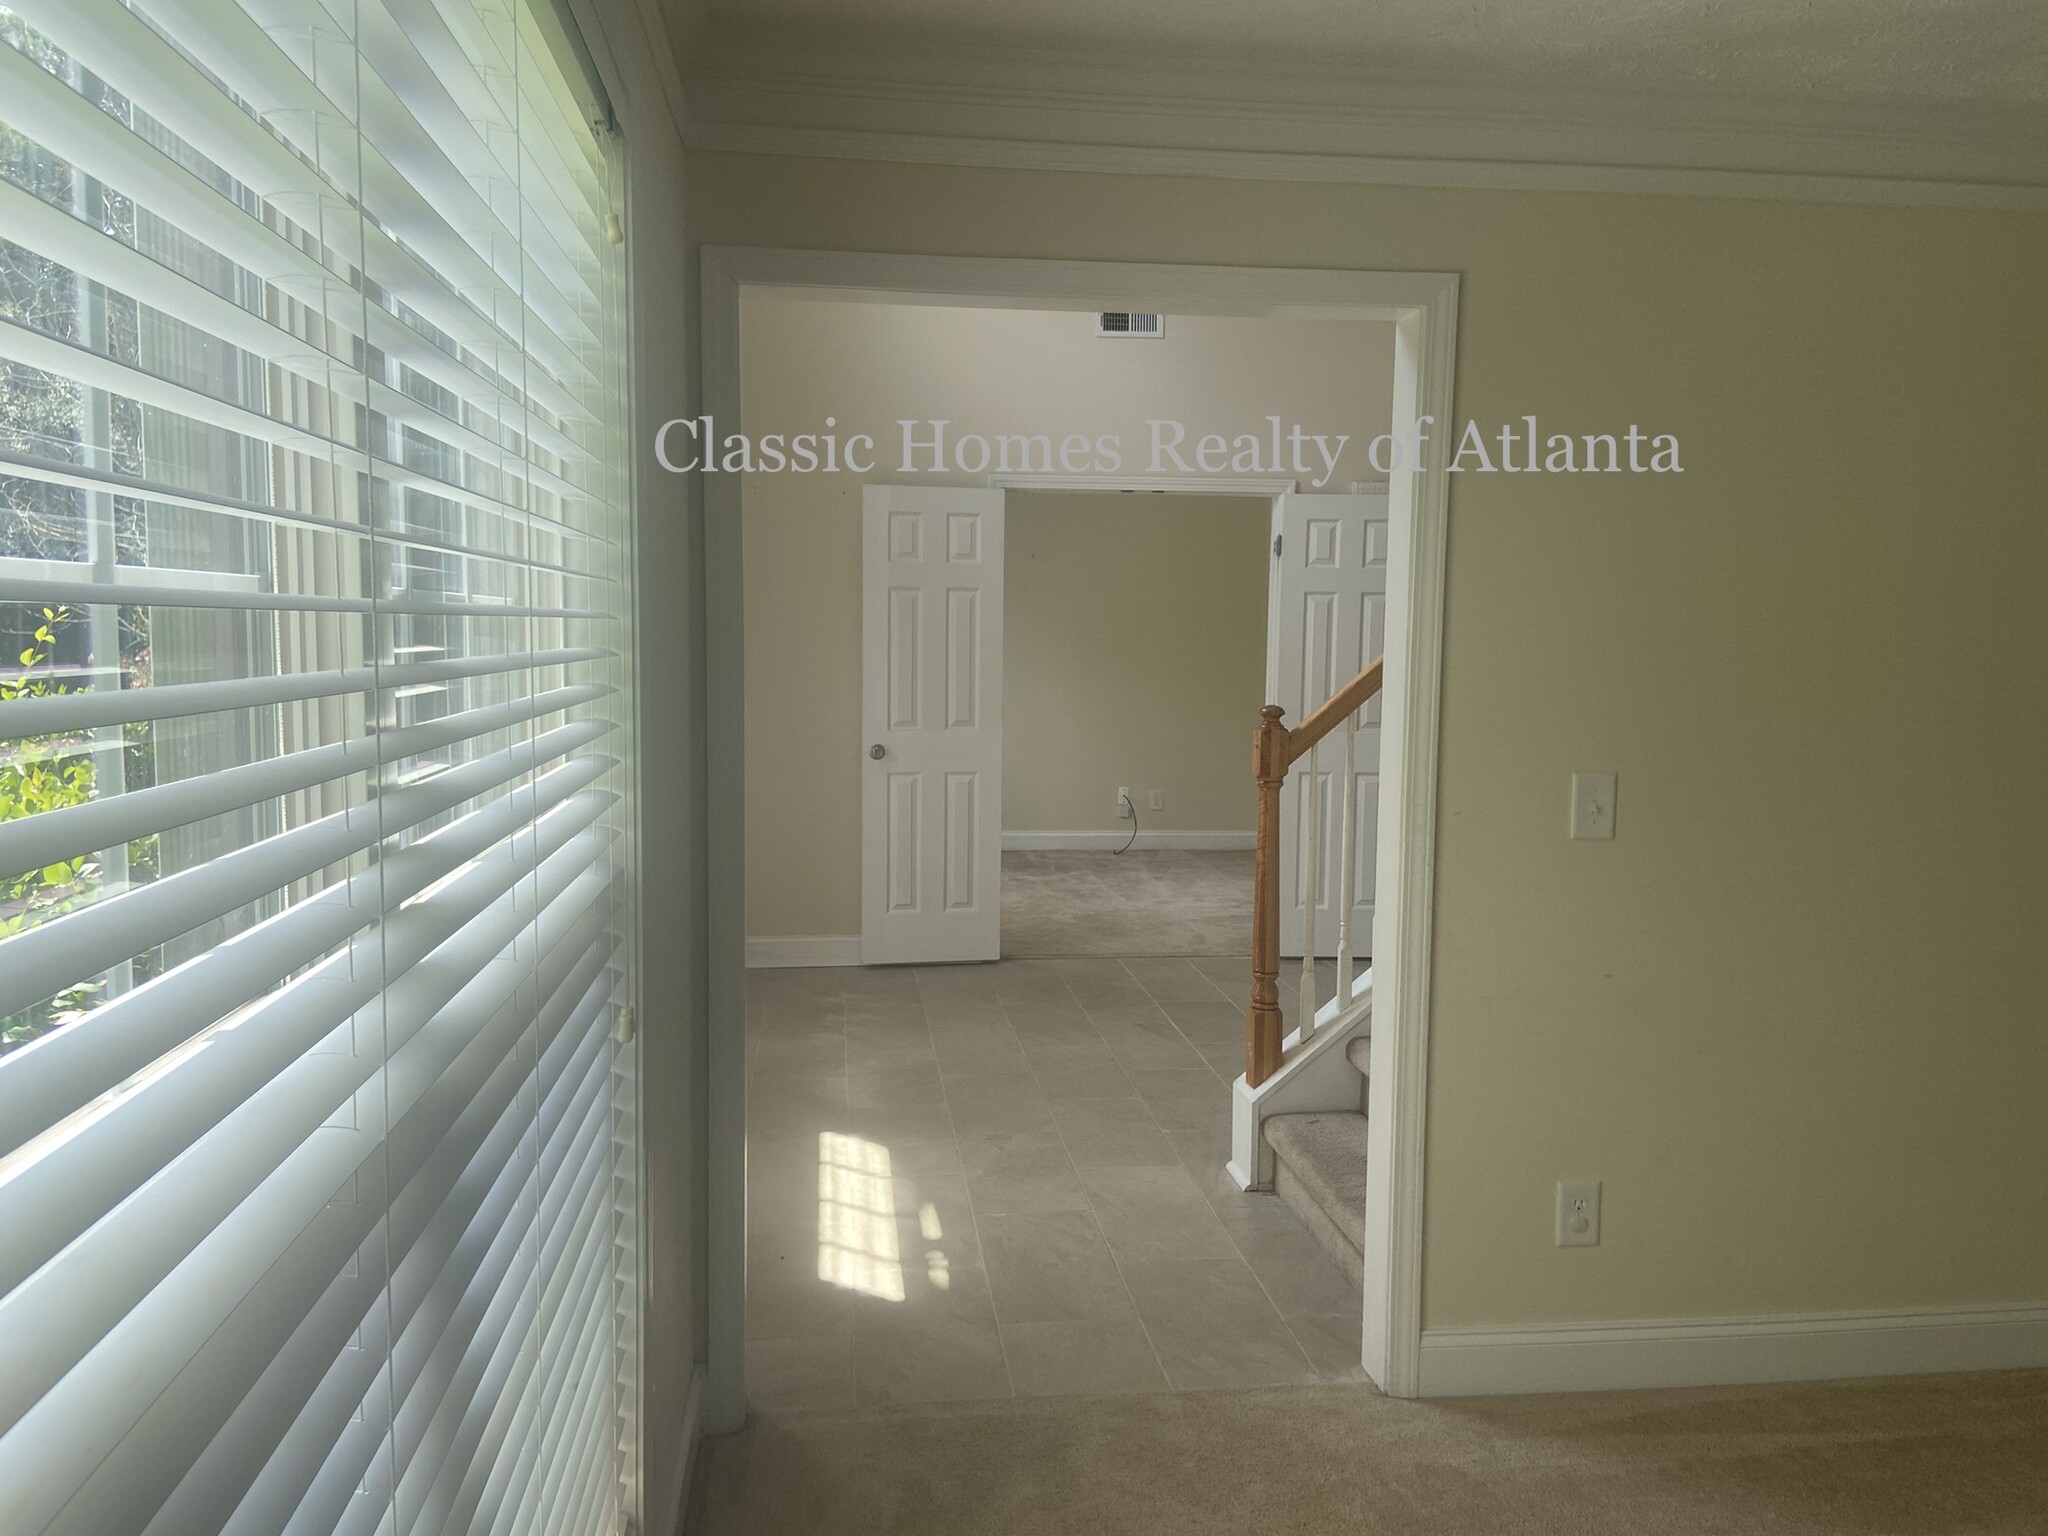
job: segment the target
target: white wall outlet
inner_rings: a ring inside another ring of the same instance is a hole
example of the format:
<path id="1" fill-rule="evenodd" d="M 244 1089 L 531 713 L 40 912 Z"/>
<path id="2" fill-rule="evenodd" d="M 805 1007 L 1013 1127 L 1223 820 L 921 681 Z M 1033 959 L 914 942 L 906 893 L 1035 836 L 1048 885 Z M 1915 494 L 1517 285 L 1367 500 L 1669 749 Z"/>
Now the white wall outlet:
<path id="1" fill-rule="evenodd" d="M 1120 786 L 1117 791 L 1115 807 L 1115 815 L 1117 819 L 1131 819 L 1134 814 L 1135 803 L 1131 798 L 1131 792 L 1128 787 Z"/>
<path id="2" fill-rule="evenodd" d="M 1613 772 L 1573 773 L 1570 824 L 1570 837 L 1576 840 L 1612 840 L 1615 835 L 1616 776 Z"/>
<path id="3" fill-rule="evenodd" d="M 1557 1183 L 1556 1224 L 1556 1242 L 1558 1246 L 1597 1246 L 1600 1238 L 1600 1216 L 1601 1186 L 1599 1182 L 1562 1182 Z"/>
<path id="4" fill-rule="evenodd" d="M 1154 789 L 1149 794 L 1149 808 L 1154 811 L 1162 811 L 1164 807 L 1164 795 L 1162 790 Z"/>

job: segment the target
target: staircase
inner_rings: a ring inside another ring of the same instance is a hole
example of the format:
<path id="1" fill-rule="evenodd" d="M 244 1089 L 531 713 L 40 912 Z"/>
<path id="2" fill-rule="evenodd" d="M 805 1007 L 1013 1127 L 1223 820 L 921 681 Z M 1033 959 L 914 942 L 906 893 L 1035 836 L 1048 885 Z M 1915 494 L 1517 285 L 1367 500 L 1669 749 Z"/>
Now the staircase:
<path id="1" fill-rule="evenodd" d="M 1366 1238 L 1367 1120 L 1372 975 L 1368 958 L 1354 955 L 1357 775 L 1356 737 L 1364 707 L 1381 689 L 1384 659 L 1374 661 L 1332 693 L 1292 729 L 1283 724 L 1284 708 L 1269 703 L 1254 737 L 1253 770 L 1258 787 L 1250 1006 L 1247 1011 L 1246 1072 L 1233 1087 L 1232 1156 L 1225 1169 L 1239 1188 L 1272 1188 L 1362 1290 Z M 1281 866 L 1281 789 L 1298 761 L 1305 765 L 1300 826 L 1301 880 L 1294 897 L 1303 905 L 1299 1026 L 1287 1035 L 1279 1004 Z M 1326 1002 L 1317 968 L 1316 909 L 1332 885 L 1337 918 L 1335 990 Z M 1329 798 L 1338 816 L 1334 870 L 1321 868 L 1322 842 L 1318 826 L 1325 769 L 1318 762 L 1318 744 L 1335 732 L 1338 764 L 1328 773 Z M 1356 959 L 1366 958 L 1365 971 L 1355 972 Z"/>
<path id="2" fill-rule="evenodd" d="M 1365 1111 L 1370 1037 L 1359 1033 L 1345 1043 L 1345 1058 L 1359 1075 L 1358 1109 L 1274 1114 L 1261 1121 L 1261 1136 L 1273 1155 L 1273 1189 L 1362 1291 L 1366 1200 L 1367 1121 Z"/>

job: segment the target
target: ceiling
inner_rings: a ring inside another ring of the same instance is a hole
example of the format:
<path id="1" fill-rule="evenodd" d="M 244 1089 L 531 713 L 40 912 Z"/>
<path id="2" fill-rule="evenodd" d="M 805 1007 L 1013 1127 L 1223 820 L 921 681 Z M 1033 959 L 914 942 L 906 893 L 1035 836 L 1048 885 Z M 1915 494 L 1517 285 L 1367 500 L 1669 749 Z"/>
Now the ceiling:
<path id="1" fill-rule="evenodd" d="M 1669 86 L 1768 95 L 2019 103 L 2048 101 L 2048 0 L 1370 0 L 1000 0 L 706 0 L 705 22 L 717 33 L 770 30 L 817 36 L 821 29 L 847 41 L 1118 54 L 1134 73 L 1157 55 L 1353 68 L 1375 74 L 1478 75 L 1501 81 L 1575 79 L 1639 89 Z"/>

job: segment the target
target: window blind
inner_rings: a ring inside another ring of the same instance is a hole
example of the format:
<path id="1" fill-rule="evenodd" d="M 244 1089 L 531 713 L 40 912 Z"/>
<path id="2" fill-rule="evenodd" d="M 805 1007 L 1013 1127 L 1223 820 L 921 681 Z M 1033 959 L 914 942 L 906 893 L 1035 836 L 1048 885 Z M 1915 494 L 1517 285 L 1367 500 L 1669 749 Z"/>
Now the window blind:
<path id="1" fill-rule="evenodd" d="M 12 0 L 0 9 L 0 1531 L 30 1533 L 616 1533 L 638 1502 L 638 1085 L 630 990 L 636 905 L 623 273 L 615 236 L 616 147 L 550 0 Z"/>

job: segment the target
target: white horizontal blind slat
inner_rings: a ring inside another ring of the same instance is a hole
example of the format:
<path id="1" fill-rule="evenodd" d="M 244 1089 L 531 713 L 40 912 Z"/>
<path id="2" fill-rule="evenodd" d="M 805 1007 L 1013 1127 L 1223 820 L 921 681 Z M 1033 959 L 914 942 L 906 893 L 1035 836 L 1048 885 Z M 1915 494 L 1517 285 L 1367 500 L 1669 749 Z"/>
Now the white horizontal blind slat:
<path id="1" fill-rule="evenodd" d="M 12 1055 L 0 1073 L 0 1121 L 13 1153 L 273 985 L 267 978 L 291 976 L 378 919 L 377 896 L 400 908 L 412 898 L 532 823 L 535 841 L 527 847 L 531 856 L 544 857 L 604 814 L 608 799 L 603 791 L 582 793 L 602 774 L 603 764 L 588 760 L 565 765 L 536 783 L 492 803 L 350 880 L 259 925 L 235 941 L 242 965 L 205 964 L 205 957 L 189 962 Z M 515 878 L 522 850 L 508 842 L 496 859 Z"/>
<path id="2" fill-rule="evenodd" d="M 201 777 L 159 785 L 0 824 L 0 874 L 38 868 L 64 855 L 133 840 L 193 821 L 261 803 L 341 777 L 375 770 L 382 756 L 405 757 L 469 741 L 599 700 L 607 692 L 601 685 L 580 685 L 502 704 L 465 711 L 420 725 L 400 728 L 356 740 L 255 761 Z"/>
<path id="3" fill-rule="evenodd" d="M 107 693 L 93 692 L 11 701 L 0 717 L 0 737 L 52 734 L 310 699 L 506 673 L 523 672 L 611 659 L 612 653 L 604 648 L 580 647 L 517 655 L 491 655 L 439 662 L 386 663 L 333 670 L 235 678 Z"/>
<path id="4" fill-rule="evenodd" d="M 379 841 L 522 776 L 603 736 L 605 722 L 585 722 L 557 728 L 536 739 L 451 769 L 419 785 L 401 789 L 68 914 L 19 935 L 8 948 L 9 968 L 0 982 L 0 1013 L 12 1013 L 58 990 L 77 975 L 89 975 L 164 943 L 215 917 L 235 911 L 365 851 Z"/>

